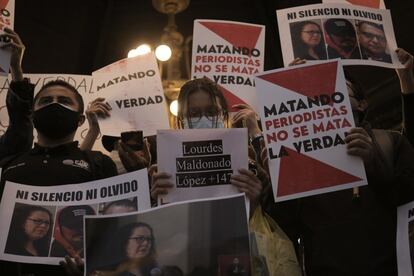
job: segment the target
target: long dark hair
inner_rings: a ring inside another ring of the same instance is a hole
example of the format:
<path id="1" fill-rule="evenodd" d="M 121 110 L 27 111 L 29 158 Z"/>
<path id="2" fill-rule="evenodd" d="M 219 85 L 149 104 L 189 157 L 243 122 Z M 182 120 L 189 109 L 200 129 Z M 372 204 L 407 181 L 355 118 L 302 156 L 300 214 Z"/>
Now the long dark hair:
<path id="1" fill-rule="evenodd" d="M 33 241 L 34 248 L 38 251 L 38 256 L 47 256 L 48 254 L 49 244 L 52 231 L 52 215 L 50 211 L 40 206 L 28 205 L 23 205 L 23 204 L 15 208 L 11 222 L 11 224 L 5 250 L 6 253 L 22 255 L 30 255 L 25 249 L 26 242 L 29 240 L 23 228 L 26 221 L 29 216 L 34 212 L 39 211 L 44 212 L 48 214 L 50 219 L 50 223 L 48 231 L 44 237 L 38 240 Z"/>
<path id="2" fill-rule="evenodd" d="M 150 270 L 157 266 L 156 257 L 156 248 L 154 236 L 152 227 L 148 224 L 143 222 L 136 222 L 132 223 L 123 226 L 118 230 L 117 237 L 117 245 L 118 243 L 117 250 L 117 256 L 121 256 L 121 260 L 128 260 L 126 253 L 126 249 L 129 239 L 136 228 L 144 227 L 150 230 L 152 241 L 150 251 L 146 257 L 145 255 L 146 261 L 144 266 L 140 266 L 141 274 L 144 275 L 150 275 Z"/>
<path id="3" fill-rule="evenodd" d="M 187 82 L 181 87 L 180 93 L 177 100 L 178 104 L 177 124 L 177 128 L 182 129 L 184 120 L 186 120 L 188 116 L 188 100 L 190 95 L 195 92 L 200 90 L 205 92 L 209 94 L 212 101 L 215 106 L 219 104 L 221 105 L 224 122 L 228 122 L 229 116 L 228 111 L 228 107 L 227 102 L 223 94 L 220 90 L 216 83 L 205 77 L 204 78 L 194 79 Z M 191 124 L 191 122 L 188 123 Z"/>
<path id="4" fill-rule="evenodd" d="M 316 53 L 320 59 L 326 59 L 327 57 L 324 39 L 322 30 L 319 24 L 315 22 L 311 21 L 300 21 L 302 22 L 292 23 L 291 26 L 291 32 L 292 42 L 294 54 L 294 58 L 304 58 L 309 57 L 308 51 L 310 47 L 304 43 L 302 39 L 302 33 L 303 29 L 306 25 L 311 24 L 317 26 L 319 31 L 321 32 L 319 44 L 315 48 Z"/>

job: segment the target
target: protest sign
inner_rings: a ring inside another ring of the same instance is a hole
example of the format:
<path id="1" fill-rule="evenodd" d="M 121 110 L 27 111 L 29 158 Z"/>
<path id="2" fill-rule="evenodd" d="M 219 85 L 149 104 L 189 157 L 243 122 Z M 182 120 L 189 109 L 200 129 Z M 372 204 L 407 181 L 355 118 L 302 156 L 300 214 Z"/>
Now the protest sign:
<path id="1" fill-rule="evenodd" d="M 376 9 L 386 9 L 385 4 L 383 0 L 322 0 L 322 3 L 339 3 L 356 5 L 363 6 Z"/>
<path id="2" fill-rule="evenodd" d="M 414 275 L 414 202 L 410 202 L 410 203 L 403 205 L 398 208 L 397 223 L 397 239 L 396 243 L 397 253 L 398 275 L 401 276 L 410 276 Z"/>
<path id="3" fill-rule="evenodd" d="M 25 74 L 24 77 L 29 78 L 31 82 L 35 85 L 35 94 L 39 91 L 42 86 L 51 81 L 58 80 L 63 80 L 75 87 L 82 96 L 86 108 L 87 104 L 97 98 L 99 96 L 94 89 L 92 76 L 88 75 L 60 74 Z M 8 126 L 9 119 L 6 107 L 6 99 L 7 91 L 9 88 L 11 80 L 11 76 L 8 78 L 4 77 L 0 77 L 0 134 L 4 134 Z M 78 128 L 74 139 L 82 142 L 88 131 L 89 127 L 88 122 L 86 122 Z M 99 136 L 94 146 L 94 150 L 105 151 L 100 140 L 102 136 Z"/>
<path id="4" fill-rule="evenodd" d="M 104 97 L 112 109 L 110 118 L 100 119 L 100 130 L 103 135 L 119 136 L 121 132 L 138 130 L 142 130 L 145 136 L 154 135 L 157 129 L 162 129 L 169 128 L 169 122 L 166 104 L 160 77 L 154 53 L 150 53 L 132 58 L 128 58 L 94 72 L 93 75 L 95 91 L 99 92 L 100 97 Z"/>
<path id="5" fill-rule="evenodd" d="M 344 65 L 372 65 L 390 68 L 402 68 L 403 66 L 399 61 L 395 51 L 397 48 L 390 11 L 345 4 L 316 4 L 286 9 L 277 11 L 278 24 L 285 67 L 296 58 L 300 58 L 308 60 L 319 60 L 341 58 Z"/>
<path id="6" fill-rule="evenodd" d="M 158 171 L 169 173 L 172 177 L 172 181 L 175 185 L 167 194 L 158 199 L 161 204 L 186 200 L 229 195 L 238 193 L 237 189 L 229 183 L 231 174 L 238 174 L 238 170 L 242 168 L 247 169 L 248 164 L 247 145 L 247 133 L 246 129 L 185 129 L 183 130 L 159 130 L 157 133 L 157 149 Z"/>
<path id="7" fill-rule="evenodd" d="M 0 2 L 0 34 L 4 34 L 4 28 L 14 29 L 15 0 L 4 0 Z M 10 50 L 6 49 L 0 49 L 0 76 L 7 76 L 9 72 L 10 64 L 11 54 Z M 6 43 L 10 42 L 10 39 L 0 39 L 0 46 Z"/>
<path id="8" fill-rule="evenodd" d="M 270 172 L 275 200 L 280 201 L 353 187 L 367 184 L 362 159 L 347 154 L 344 139 L 347 131 L 355 126 L 343 71 L 340 60 L 311 65 L 306 65 L 270 71 L 257 75 L 256 81 L 262 127 L 268 151 Z"/>
<path id="9" fill-rule="evenodd" d="M 66 255 L 83 257 L 83 215 L 88 214 L 108 214 L 121 213 L 149 209 L 150 205 L 149 189 L 147 169 L 105 179 L 78 184 L 51 186 L 32 186 L 14 183 L 6 182 L 0 206 L 0 219 L 2 223 L 0 230 L 0 259 L 4 260 L 27 263 L 58 264 Z M 68 165 L 77 166 L 85 166 L 85 164 L 68 160 L 64 160 Z"/>
<path id="10" fill-rule="evenodd" d="M 95 275 L 99 273 L 112 275 L 239 275 L 230 273 L 237 267 L 239 272 L 244 271 L 244 275 L 250 275 L 249 248 L 249 242 L 245 201 L 244 196 L 239 195 L 231 197 L 175 203 L 132 214 L 100 217 L 96 216 L 85 216 L 85 260 L 86 266 L 85 275 Z"/>
<path id="11" fill-rule="evenodd" d="M 248 104 L 256 108 L 255 86 L 253 78 L 253 74 L 263 72 L 264 52 L 265 26 L 238 22 L 214 20 L 195 20 L 194 24 L 192 58 L 192 78 L 199 78 L 206 77 L 217 83 L 226 98 L 231 111 L 238 111 L 230 107 L 236 104 Z"/>

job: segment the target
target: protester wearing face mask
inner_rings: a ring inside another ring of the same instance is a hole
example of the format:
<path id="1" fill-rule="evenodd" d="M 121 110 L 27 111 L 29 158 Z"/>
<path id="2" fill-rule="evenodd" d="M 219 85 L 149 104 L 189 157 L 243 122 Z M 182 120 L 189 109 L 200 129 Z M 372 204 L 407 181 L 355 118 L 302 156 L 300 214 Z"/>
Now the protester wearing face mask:
<path id="1" fill-rule="evenodd" d="M 226 100 L 216 84 L 206 78 L 190 80 L 182 86 L 178 100 L 179 107 L 177 119 L 177 128 L 182 129 L 218 128 L 229 127 L 232 125 L 236 125 L 242 122 L 247 128 L 251 138 L 261 133 L 258 127 L 254 111 L 246 105 L 241 105 L 233 106 L 239 110 L 234 116 L 230 123 L 228 108 Z M 263 187 L 262 181 L 251 171 L 246 169 L 242 169 L 231 176 L 231 183 L 238 188 L 239 192 L 245 192 L 247 197 L 249 198 L 253 207 L 257 202 Z M 164 172 L 155 172 L 156 168 L 155 166 L 150 169 L 152 176 L 151 196 L 154 200 L 161 194 L 167 194 L 169 189 L 174 185 L 171 179 L 171 175 Z"/>
<path id="2" fill-rule="evenodd" d="M 113 176 L 117 174 L 115 165 L 111 159 L 99 152 L 89 151 L 82 151 L 78 146 L 78 142 L 73 140 L 77 129 L 85 120 L 83 113 L 84 108 L 82 97 L 74 87 L 66 82 L 59 80 L 46 83 L 34 98 L 33 124 L 37 131 L 37 142 L 31 150 L 2 161 L 1 167 L 3 168 L 1 177 L 2 187 L 6 181 L 37 186 L 61 185 L 81 183 Z M 61 275 L 63 272 L 62 268 L 40 265 L 22 265 L 18 268 L 14 263 L 3 263 L 5 275 L 17 275 L 17 271 L 21 270 L 22 274 L 43 275 Z"/>

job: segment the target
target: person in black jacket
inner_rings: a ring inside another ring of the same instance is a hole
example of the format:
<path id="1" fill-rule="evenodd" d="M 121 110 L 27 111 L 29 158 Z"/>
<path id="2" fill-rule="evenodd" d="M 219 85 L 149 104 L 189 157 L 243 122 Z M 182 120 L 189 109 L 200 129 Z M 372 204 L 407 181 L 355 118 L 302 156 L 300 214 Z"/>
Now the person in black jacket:
<path id="1" fill-rule="evenodd" d="M 2 45 L 1 48 L 11 51 L 11 59 L 10 68 L 12 79 L 6 98 L 6 103 L 9 119 L 9 124 L 6 131 L 0 138 L 0 160 L 7 157 L 30 149 L 33 141 L 33 126 L 30 117 L 32 112 L 34 88 L 34 85 L 30 84 L 27 79 L 24 79 L 21 64 L 23 58 L 25 47 L 17 33 L 10 29 L 6 28 L 4 30 L 4 34 L 0 35 L 3 42 L 5 39 L 10 41 Z"/>
<path id="2" fill-rule="evenodd" d="M 77 129 L 85 120 L 83 99 L 75 87 L 62 80 L 56 80 L 45 84 L 39 91 L 34 99 L 32 120 L 37 132 L 37 142 L 33 148 L 13 156 L 9 156 L 1 161 L 2 173 L 0 187 L 1 194 L 6 181 L 22 184 L 37 186 L 44 186 L 74 184 L 97 180 L 117 175 L 116 166 L 110 158 L 100 152 L 81 150 L 74 138 Z M 63 268 L 39 265 L 18 265 L 7 262 L 0 262 L 1 270 L 7 275 L 16 275 L 19 270 L 21 275 L 60 275 L 64 273 Z M 19 89 L 25 91 L 32 85 L 23 81 Z M 12 39 L 17 39 L 11 35 Z M 16 44 L 12 43 L 10 47 Z"/>
<path id="3" fill-rule="evenodd" d="M 364 122 L 364 112 L 368 106 L 363 94 L 356 83 L 348 80 L 347 85 L 352 107 L 358 127 L 351 130 L 346 138 L 348 154 L 360 157 L 364 162 L 368 182 L 367 186 L 328 193 L 283 202 L 275 204 L 270 191 L 264 204 L 267 212 L 272 215 L 290 238 L 296 245 L 308 276 L 321 275 L 362 275 L 397 275 L 396 236 L 396 211 L 398 206 L 414 200 L 414 149 L 403 135 L 397 132 L 376 129 L 372 129 L 368 123 Z M 406 73 L 412 70 L 412 57 L 402 49 L 398 50 L 401 62 L 407 65 Z M 403 78 L 402 91 L 405 85 L 409 86 L 410 78 Z"/>

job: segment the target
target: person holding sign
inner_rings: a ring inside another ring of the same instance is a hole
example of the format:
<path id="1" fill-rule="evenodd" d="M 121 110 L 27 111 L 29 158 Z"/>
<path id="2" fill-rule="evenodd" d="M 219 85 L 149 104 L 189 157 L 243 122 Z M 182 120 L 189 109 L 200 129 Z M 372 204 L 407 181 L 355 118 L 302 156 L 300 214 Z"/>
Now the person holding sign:
<path id="1" fill-rule="evenodd" d="M 368 104 L 359 85 L 350 75 L 346 73 L 348 92 L 350 97 L 351 105 L 357 127 L 350 130 L 345 139 L 348 154 L 359 157 L 363 160 L 368 180 L 368 186 L 317 195 L 275 204 L 273 199 L 269 199 L 266 204 L 266 211 L 276 219 L 279 224 L 301 251 L 305 260 L 306 275 L 397 275 L 396 250 L 396 207 L 414 199 L 414 149 L 403 135 L 394 132 L 371 128 L 368 123 L 363 120 Z M 414 79 L 410 77 L 408 72 L 412 72 L 412 56 L 403 50 L 399 48 L 399 57 L 401 62 L 407 66 L 404 70 L 408 75 L 401 79 L 401 90 L 412 86 Z"/>
<path id="2" fill-rule="evenodd" d="M 51 227 L 52 215 L 50 211 L 40 206 L 26 205 L 16 206 L 15 212 L 14 210 L 5 251 L 11 254 L 30 256 L 47 256 L 48 252 L 52 229 Z"/>
<path id="3" fill-rule="evenodd" d="M 44 186 L 73 184 L 87 182 L 117 175 L 115 164 L 109 157 L 100 152 L 82 151 L 78 146 L 78 142 L 73 141 L 77 129 L 86 120 L 83 114 L 84 106 L 82 97 L 76 89 L 68 83 L 61 80 L 56 80 L 45 84 L 34 98 L 33 115 L 33 122 L 38 134 L 38 141 L 32 149 L 2 161 L 1 167 L 3 168 L 1 179 L 2 185 L 0 189 L 3 189 L 5 181 L 37 186 Z M 35 275 L 46 275 L 52 271 L 55 276 L 64 273 L 62 268 L 38 265 L 22 265 L 2 262 L 7 275 L 16 275 L 18 270 Z"/>
<path id="4" fill-rule="evenodd" d="M 4 33 L 0 35 L 0 41 L 10 41 L 2 44 L 1 48 L 11 51 L 10 71 L 11 71 L 12 80 L 6 99 L 6 104 L 9 117 L 9 125 L 4 135 L 0 136 L 0 160 L 18 153 L 29 150 L 32 145 L 33 137 L 33 126 L 30 118 L 32 109 L 34 90 L 34 85 L 29 83 L 28 79 L 23 78 L 23 71 L 21 65 L 25 48 L 18 34 L 9 28 L 5 28 Z"/>
<path id="5" fill-rule="evenodd" d="M 322 30 L 319 24 L 313 21 L 304 21 L 300 22 L 291 24 L 291 30 L 292 42 L 294 53 L 294 57 L 309 60 L 322 60 L 327 58 L 326 50 Z"/>
<path id="6" fill-rule="evenodd" d="M 115 163 L 117 168 L 118 174 L 123 174 L 132 171 L 141 169 L 150 166 L 152 157 L 150 150 L 151 146 L 147 138 L 143 138 L 143 131 L 129 131 L 127 132 L 122 132 L 119 137 L 104 135 L 101 140 L 104 147 L 110 154 L 110 156 Z M 96 140 L 100 133 L 100 128 L 98 118 L 108 118 L 110 115 L 112 110 L 108 103 L 106 103 L 104 98 L 98 98 L 89 103 L 86 113 L 89 127 L 86 137 L 81 145 L 81 149 L 86 150 L 91 150 Z"/>
<path id="7" fill-rule="evenodd" d="M 177 128 L 184 129 L 217 128 L 229 127 L 231 125 L 226 101 L 223 95 L 215 83 L 206 78 L 201 78 L 189 81 L 182 86 L 178 99 L 178 105 L 179 107 L 177 119 Z M 261 193 L 263 183 L 251 170 L 241 169 L 238 174 L 231 175 L 231 183 L 237 187 L 240 192 L 245 192 L 254 207 Z M 256 120 L 254 111 L 246 105 L 237 105 L 240 111 L 235 114 L 233 118 L 233 124 L 238 124 L 245 120 L 250 137 L 257 136 L 261 133 Z M 157 172 L 152 174 L 151 196 L 155 199 L 161 194 L 167 194 L 169 189 L 174 186 L 170 175 L 164 172 Z M 150 170 L 154 173 L 154 167 Z"/>

